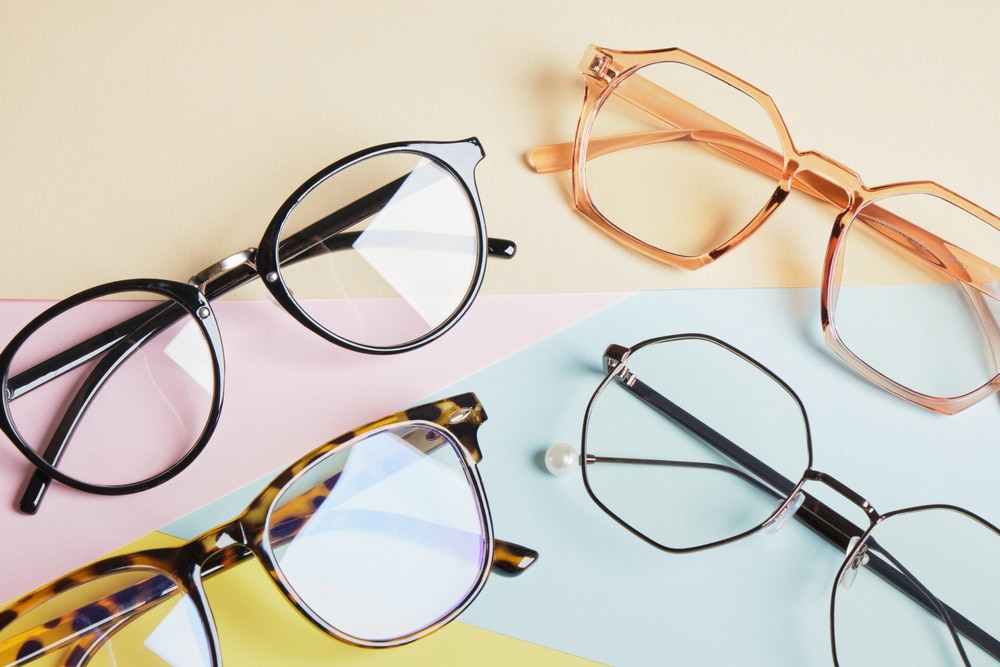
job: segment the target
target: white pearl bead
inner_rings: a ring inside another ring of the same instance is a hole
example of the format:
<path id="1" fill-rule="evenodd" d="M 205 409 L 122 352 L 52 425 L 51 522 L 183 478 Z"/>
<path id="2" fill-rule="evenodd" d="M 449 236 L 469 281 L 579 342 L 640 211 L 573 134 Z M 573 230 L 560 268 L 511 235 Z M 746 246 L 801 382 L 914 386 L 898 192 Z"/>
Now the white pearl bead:
<path id="1" fill-rule="evenodd" d="M 552 474 L 556 476 L 564 476 L 570 474 L 579 464 L 579 458 L 577 452 L 572 446 L 562 443 L 558 443 L 551 446 L 546 452 L 544 461 L 547 470 Z"/>

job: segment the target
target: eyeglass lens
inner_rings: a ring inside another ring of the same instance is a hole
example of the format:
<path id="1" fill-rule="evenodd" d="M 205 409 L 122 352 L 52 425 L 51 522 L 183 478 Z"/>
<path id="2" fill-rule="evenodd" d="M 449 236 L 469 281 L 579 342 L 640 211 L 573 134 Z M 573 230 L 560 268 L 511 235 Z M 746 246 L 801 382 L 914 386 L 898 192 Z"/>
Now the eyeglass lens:
<path id="1" fill-rule="evenodd" d="M 862 207 L 844 232 L 834 273 L 836 294 L 830 319 L 844 345 L 878 372 L 915 391 L 931 396 L 957 397 L 980 388 L 1000 372 L 1000 284 L 997 275 L 984 275 L 976 269 L 983 263 L 963 250 L 971 250 L 996 265 L 1000 252 L 990 252 L 996 245 L 997 230 L 960 207 L 929 194 L 913 193 L 876 200 Z M 899 219 L 918 227 L 898 224 Z"/>
<path id="2" fill-rule="evenodd" d="M 876 525 L 867 541 L 865 555 L 846 564 L 834 592 L 832 622 L 838 664 L 852 666 L 897 664 L 934 666 L 963 665 L 963 653 L 971 665 L 995 665 L 1000 654 L 1000 626 L 995 603 L 1000 592 L 1000 581 L 994 569 L 1000 555 L 1000 539 L 971 517 L 949 508 L 929 508 L 902 512 L 889 517 Z M 903 595 L 863 564 L 876 557 L 902 574 L 917 593 L 911 598 Z"/>
<path id="3" fill-rule="evenodd" d="M 335 173 L 311 190 L 291 211 L 283 225 L 280 240 L 283 250 L 279 258 L 281 275 L 299 306 L 324 328 L 354 343 L 383 347 L 402 344 L 423 337 L 449 320 L 466 299 L 476 277 L 481 242 L 476 211 L 465 187 L 449 169 L 426 157 L 405 151 L 374 155 Z M 334 212 L 343 211 L 339 223 L 331 230 L 326 219 Z"/>
<path id="4" fill-rule="evenodd" d="M 324 624 L 353 639 L 366 643 L 390 641 L 420 632 L 461 606 L 477 589 L 488 566 L 485 515 L 458 447 L 451 435 L 433 425 L 411 424 L 376 432 L 317 462 L 281 493 L 269 516 L 266 536 L 281 582 Z"/>
<path id="5" fill-rule="evenodd" d="M 705 340 L 692 338 L 651 344 L 633 351 L 626 361 L 630 375 L 610 381 L 594 399 L 587 418 L 583 448 L 585 481 L 593 497 L 620 521 L 655 544 L 672 549 L 694 548 L 727 540 L 754 529 L 770 518 L 808 466 L 808 433 L 800 406 L 784 388 L 755 366 L 718 345 Z M 717 446 L 720 442 L 734 443 L 728 454 Z M 694 420 L 714 431 L 710 434 L 692 425 Z"/>
<path id="6" fill-rule="evenodd" d="M 137 567 L 101 576 L 68 589 L 25 614 L 0 633 L 0 659 L 22 659 L 25 664 L 82 665 L 89 667 L 111 667 L 119 665 L 181 665 L 193 667 L 211 667 L 211 650 L 198 611 L 188 595 L 178 593 L 178 583 L 168 575 Z"/>
<path id="7" fill-rule="evenodd" d="M 782 151 L 773 124 L 765 111 L 750 97 L 708 74 L 678 62 L 646 65 L 623 80 L 618 87 L 630 98 L 636 97 L 650 104 L 643 110 L 615 92 L 607 96 L 596 112 L 586 152 L 586 182 L 593 205 L 612 224 L 645 243 L 679 255 L 699 256 L 723 244 L 751 222 L 776 191 L 780 170 L 762 171 L 758 158 L 762 146 L 778 157 Z M 711 114 L 719 121 L 714 127 L 682 122 L 691 104 Z M 669 106 L 664 103 L 663 91 L 669 91 Z"/>
<path id="8" fill-rule="evenodd" d="M 15 396 L 8 402 L 13 423 L 27 444 L 39 452 L 59 451 L 58 467 L 69 476 L 94 485 L 118 485 L 140 482 L 169 469 L 197 443 L 210 418 L 216 386 L 211 346 L 193 316 L 181 306 L 160 294 L 148 292 L 119 292 L 75 306 L 47 321 L 14 352 L 8 376 Z M 41 368 L 46 374 L 31 381 Z"/>
<path id="9" fill-rule="evenodd" d="M 264 563 L 291 602 L 323 628 L 358 644 L 398 643 L 417 636 L 457 613 L 474 597 L 486 578 L 492 536 L 487 511 L 459 444 L 450 433 L 431 424 L 414 422 L 374 430 L 314 461 L 281 490 L 267 512 L 262 543 Z M 0 659 L 50 656 L 70 660 L 89 655 L 88 665 L 178 665 L 208 667 L 211 649 L 198 608 L 170 575 L 138 565 L 61 588 L 58 594 L 25 613 L 0 632 Z"/>

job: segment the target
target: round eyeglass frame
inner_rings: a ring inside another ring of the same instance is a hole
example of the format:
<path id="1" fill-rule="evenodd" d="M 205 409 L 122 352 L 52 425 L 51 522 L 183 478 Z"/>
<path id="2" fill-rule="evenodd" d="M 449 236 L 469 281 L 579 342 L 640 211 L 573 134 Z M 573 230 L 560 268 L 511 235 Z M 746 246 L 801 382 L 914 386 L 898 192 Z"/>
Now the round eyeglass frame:
<path id="1" fill-rule="evenodd" d="M 55 304 L 23 327 L 0 354 L 0 367 L 3 371 L 1 388 L 3 393 L 0 405 L 0 429 L 37 470 L 67 486 L 90 493 L 105 495 L 120 495 L 138 492 L 160 485 L 180 473 L 194 461 L 208 443 L 217 424 L 223 406 L 225 363 L 220 330 L 211 305 L 203 293 L 193 285 L 173 281 L 152 279 L 136 279 L 110 282 L 88 289 Z M 80 480 L 63 472 L 31 447 L 18 428 L 11 410 L 10 365 L 25 342 L 42 327 L 66 312 L 89 301 L 127 292 L 147 292 L 169 299 L 158 305 L 172 303 L 181 308 L 195 322 L 208 347 L 211 356 L 213 387 L 210 406 L 205 425 L 189 450 L 168 468 L 143 480 L 122 484 L 97 484 Z"/>
<path id="2" fill-rule="evenodd" d="M 221 337 L 210 301 L 256 277 L 260 278 L 276 301 L 301 324 L 327 341 L 356 352 L 381 355 L 407 352 L 432 342 L 450 330 L 471 307 L 485 276 L 487 255 L 494 250 L 487 235 L 483 211 L 475 181 L 475 168 L 486 154 L 477 137 L 462 140 L 442 142 L 393 142 L 357 151 L 321 169 L 295 190 L 278 209 L 265 230 L 258 247 L 236 253 L 194 276 L 189 283 L 158 279 L 137 279 L 111 282 L 82 291 L 51 306 L 22 328 L 0 353 L 0 429 L 37 469 L 20 504 L 22 512 L 35 513 L 50 478 L 73 488 L 94 494 L 119 495 L 143 491 L 166 482 L 188 467 L 204 448 L 216 427 L 223 403 L 225 366 Z M 199 323 L 212 351 L 215 386 L 209 418 L 200 436 L 184 456 L 164 471 L 137 482 L 112 485 L 96 484 L 77 479 L 64 473 L 29 446 L 14 424 L 9 404 L 13 393 L 9 386 L 10 361 L 29 336 L 50 320 L 87 301 L 123 291 L 148 291 L 163 295 L 176 302 Z M 358 343 L 327 329 L 308 314 L 296 301 L 284 280 L 280 269 L 281 233 L 291 211 L 312 190 L 332 176 L 368 159 L 393 153 L 409 153 L 428 159 L 444 170 L 460 184 L 474 213 L 476 241 L 476 269 L 462 300 L 445 320 L 421 336 L 396 345 L 380 346 Z M 513 242 L 497 238 L 497 256 L 512 257 L 517 247 Z"/>
<path id="3" fill-rule="evenodd" d="M 454 142 L 417 142 L 385 144 L 352 154 L 324 168 L 302 184 L 281 206 L 264 232 L 255 259 L 257 272 L 273 297 L 301 324 L 327 340 L 347 349 L 368 354 L 393 354 L 411 350 L 434 341 L 454 326 L 469 309 L 482 284 L 485 275 L 488 241 L 484 215 L 475 182 L 474 169 L 485 154 L 477 138 Z M 475 274 L 461 302 L 443 322 L 424 334 L 408 342 L 386 346 L 369 345 L 351 340 L 323 326 L 298 304 L 282 276 L 280 265 L 280 237 L 286 221 L 297 204 L 315 188 L 332 176 L 358 163 L 379 156 L 394 153 L 410 153 L 429 159 L 452 176 L 462 187 L 475 215 L 475 226 L 477 253 Z"/>

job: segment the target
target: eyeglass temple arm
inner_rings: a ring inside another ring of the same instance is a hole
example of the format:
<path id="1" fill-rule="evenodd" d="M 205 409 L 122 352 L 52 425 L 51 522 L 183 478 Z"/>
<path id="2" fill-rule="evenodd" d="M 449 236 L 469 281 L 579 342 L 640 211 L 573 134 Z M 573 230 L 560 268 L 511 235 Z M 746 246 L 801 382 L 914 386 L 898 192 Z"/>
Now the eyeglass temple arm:
<path id="1" fill-rule="evenodd" d="M 291 256 L 290 264 L 304 258 L 303 253 L 321 253 L 324 246 L 330 249 L 343 249 L 351 246 L 360 234 L 342 231 L 362 218 L 357 217 L 358 207 L 370 208 L 374 201 L 384 206 L 401 183 L 395 182 L 385 186 L 288 237 L 279 245 L 279 257 Z M 141 323 L 150 319 L 162 305 L 153 308 L 73 346 L 9 379 L 8 386 L 14 398 L 71 370 L 102 353 Z M 239 252 L 247 260 L 237 265 L 228 267 L 221 273 L 212 270 L 216 265 L 193 276 L 190 282 L 202 288 L 209 301 L 244 284 L 256 276 L 252 263 L 256 250 Z M 516 253 L 516 243 L 506 239 L 489 237 L 487 241 L 488 253 L 499 258 L 513 258 Z M 179 311 L 176 318 L 184 315 Z"/>
<path id="2" fill-rule="evenodd" d="M 350 248 L 363 232 L 345 232 L 344 230 L 384 209 L 410 175 L 406 174 L 380 187 L 283 239 L 278 246 L 278 255 L 281 265 L 291 265 L 303 260 L 332 251 Z M 229 271 L 216 275 L 199 273 L 188 282 L 202 287 L 207 298 L 211 300 L 247 282 L 257 275 L 250 261 Z M 487 254 L 500 258 L 513 258 L 516 253 L 516 244 L 511 240 L 489 237 L 487 241 Z"/>
<path id="3" fill-rule="evenodd" d="M 364 218 L 362 211 L 376 212 L 386 205 L 401 184 L 402 178 L 380 188 L 288 237 L 279 246 L 279 255 L 284 263 L 292 263 L 321 252 L 324 248 L 336 250 L 350 247 L 361 234 L 342 231 Z M 140 323 L 148 321 L 162 306 L 157 306 L 69 348 L 9 379 L 8 386 L 14 398 L 71 370 L 100 354 L 134 329 Z M 225 266 L 225 260 L 193 276 L 190 282 L 200 288 L 210 301 L 244 284 L 256 276 L 252 263 L 257 250 L 251 249 L 237 254 L 245 260 L 234 266 Z M 487 242 L 488 254 L 500 258 L 513 258 L 516 254 L 516 243 L 507 239 L 488 237 Z M 177 312 L 177 318 L 183 317 L 183 312 Z M 166 320 L 165 325 L 177 320 Z"/>
<path id="4" fill-rule="evenodd" d="M 289 265 L 328 252 L 351 247 L 364 232 L 343 232 L 355 224 L 382 211 L 390 202 L 409 177 L 411 172 L 385 184 L 366 195 L 288 236 L 278 245 L 278 255 L 281 265 Z M 517 244 L 507 239 L 487 237 L 487 253 L 491 256 L 507 259 L 515 257 Z M 206 290 L 206 295 L 210 299 L 241 284 L 254 276 L 251 270 L 249 275 L 240 281 L 237 276 L 232 286 L 222 283 Z M 195 277 L 191 282 L 198 284 Z"/>
<path id="5" fill-rule="evenodd" d="M 82 417 L 103 385 L 128 358 L 151 338 L 183 316 L 183 308 L 173 303 L 166 303 L 149 310 L 138 318 L 133 318 L 125 325 L 114 328 L 118 332 L 126 331 L 116 336 L 112 344 L 98 347 L 103 355 L 80 385 L 52 434 L 46 447 L 40 456 L 53 465 L 57 465 Z M 35 469 L 29 478 L 18 504 L 19 511 L 26 514 L 36 514 L 51 482 L 51 476 L 39 469 Z M 56 377 L 80 364 L 74 360 L 69 367 L 46 377 Z M 24 392 L 15 392 L 14 397 Z M 171 311 L 182 311 L 178 315 Z M 137 319 L 145 320 L 141 322 L 133 322 Z M 93 358 L 93 353 L 86 358 Z"/>
<path id="6" fill-rule="evenodd" d="M 378 189 L 286 238 L 279 246 L 279 255 L 284 263 L 291 263 L 322 252 L 324 247 L 328 249 L 342 249 L 351 247 L 360 234 L 342 231 L 364 218 L 365 210 L 370 214 L 378 211 L 388 203 L 405 178 L 404 176 Z M 101 353 L 141 322 L 147 321 L 154 312 L 156 307 L 92 337 L 10 378 L 8 384 L 14 398 L 74 368 Z M 252 263 L 257 250 L 251 249 L 238 254 L 246 260 L 234 266 L 226 266 L 221 262 L 193 276 L 190 282 L 202 289 L 209 301 L 224 294 L 256 277 Z M 513 258 L 516 254 L 516 242 L 490 236 L 487 240 L 488 255 L 500 258 Z M 216 270 L 220 266 L 224 266 L 223 271 Z"/>
<path id="7" fill-rule="evenodd" d="M 779 491 L 784 498 L 795 491 L 796 484 L 732 441 L 643 382 L 633 374 L 625 382 L 619 373 L 618 378 L 620 386 L 663 416 L 689 431 L 703 442 L 758 477 L 765 485 Z M 932 595 L 903 569 L 898 569 L 872 553 L 866 567 L 928 611 L 941 618 L 951 629 L 967 637 L 996 659 L 1000 660 L 1000 640 L 991 636 L 968 619 Z M 846 551 L 852 537 L 860 537 L 864 531 L 827 505 L 802 491 L 805 500 L 795 515 L 797 519 L 840 549 Z M 838 491 L 849 491 L 844 487 L 837 483 Z M 857 499 L 857 495 L 850 491 L 850 497 Z M 817 473 L 812 478 L 826 477 Z"/>
<path id="8" fill-rule="evenodd" d="M 624 149 L 679 139 L 696 141 L 709 150 L 752 168 L 778 181 L 783 177 L 784 161 L 782 155 L 676 95 L 636 74 L 628 77 L 628 86 L 616 86 L 614 93 L 643 111 L 680 130 L 664 130 L 588 139 L 587 158 L 592 158 Z M 1000 298 L 1000 268 L 916 225 L 874 204 L 864 207 L 856 219 L 905 252 L 915 255 L 958 280 L 993 298 Z M 842 211 L 849 207 L 849 196 L 843 187 L 814 171 L 803 169 L 795 173 L 791 186 Z M 529 153 L 528 162 L 539 174 L 572 168 L 574 146 L 571 142 L 536 148 Z"/>

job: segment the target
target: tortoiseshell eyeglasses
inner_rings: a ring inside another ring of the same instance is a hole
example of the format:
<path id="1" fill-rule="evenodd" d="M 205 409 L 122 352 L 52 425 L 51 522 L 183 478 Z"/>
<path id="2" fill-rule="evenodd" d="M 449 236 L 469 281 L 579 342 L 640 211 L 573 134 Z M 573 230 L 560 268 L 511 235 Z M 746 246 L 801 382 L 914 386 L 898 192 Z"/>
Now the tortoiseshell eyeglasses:
<path id="1" fill-rule="evenodd" d="M 241 251 L 198 273 L 187 283 L 151 279 L 118 281 L 84 291 L 52 306 L 25 326 L 0 354 L 0 429 L 36 468 L 21 498 L 19 510 L 35 514 L 51 479 L 89 493 L 130 494 L 167 481 L 189 465 L 205 446 L 215 428 L 223 400 L 224 363 L 220 332 L 209 302 L 258 277 L 281 307 L 307 328 L 332 343 L 359 352 L 381 354 L 404 352 L 431 342 L 450 329 L 469 308 L 483 281 L 487 255 L 513 257 L 513 242 L 488 238 L 473 172 L 485 151 L 475 137 L 464 141 L 391 143 L 359 151 L 326 167 L 305 182 L 279 207 L 257 247 Z"/>
<path id="2" fill-rule="evenodd" d="M 89 664 L 221 666 L 219 639 L 203 582 L 251 556 L 257 558 L 283 595 L 310 623 L 336 638 L 358 646 L 387 647 L 414 641 L 451 621 L 475 599 L 491 570 L 518 575 L 538 559 L 537 551 L 494 539 L 487 499 L 476 466 L 482 455 L 476 435 L 487 415 L 474 394 L 464 394 L 413 408 L 362 427 L 321 446 L 279 474 L 239 516 L 183 545 L 110 557 L 70 573 L 47 586 L 21 597 L 0 613 L 0 665 L 23 665 L 44 658 L 79 667 Z"/>
<path id="3" fill-rule="evenodd" d="M 837 210 L 823 268 L 821 291 L 821 325 L 828 346 L 858 373 L 885 390 L 924 407 L 949 415 L 971 406 L 1000 387 L 1000 217 L 932 181 L 908 182 L 868 188 L 854 171 L 817 152 L 797 150 L 771 97 L 726 71 L 679 49 L 625 51 L 589 46 L 579 65 L 587 87 L 574 142 L 535 148 L 528 159 L 538 173 L 572 169 L 573 198 L 577 208 L 599 228 L 630 248 L 679 268 L 694 269 L 714 261 L 745 240 L 769 218 L 794 188 Z"/>
<path id="4" fill-rule="evenodd" d="M 836 665 L 1000 665 L 1000 618 L 996 606 L 1000 583 L 995 564 L 1000 560 L 1000 529 L 982 517 L 954 505 L 930 504 L 879 513 L 871 502 L 829 474 L 813 468 L 810 427 L 802 401 L 787 384 L 751 357 L 718 339 L 700 334 L 683 334 L 646 340 L 629 348 L 611 344 L 604 353 L 605 376 L 586 407 L 579 457 L 569 445 L 554 445 L 546 454 L 546 464 L 555 475 L 580 469 L 589 496 L 609 516 L 646 543 L 670 553 L 687 553 L 727 544 L 763 530 L 773 532 L 793 516 L 846 554 L 834 578 L 829 605 L 832 651 Z M 813 484 L 837 495 L 857 511 L 857 519 L 848 518 L 810 492 Z"/>

